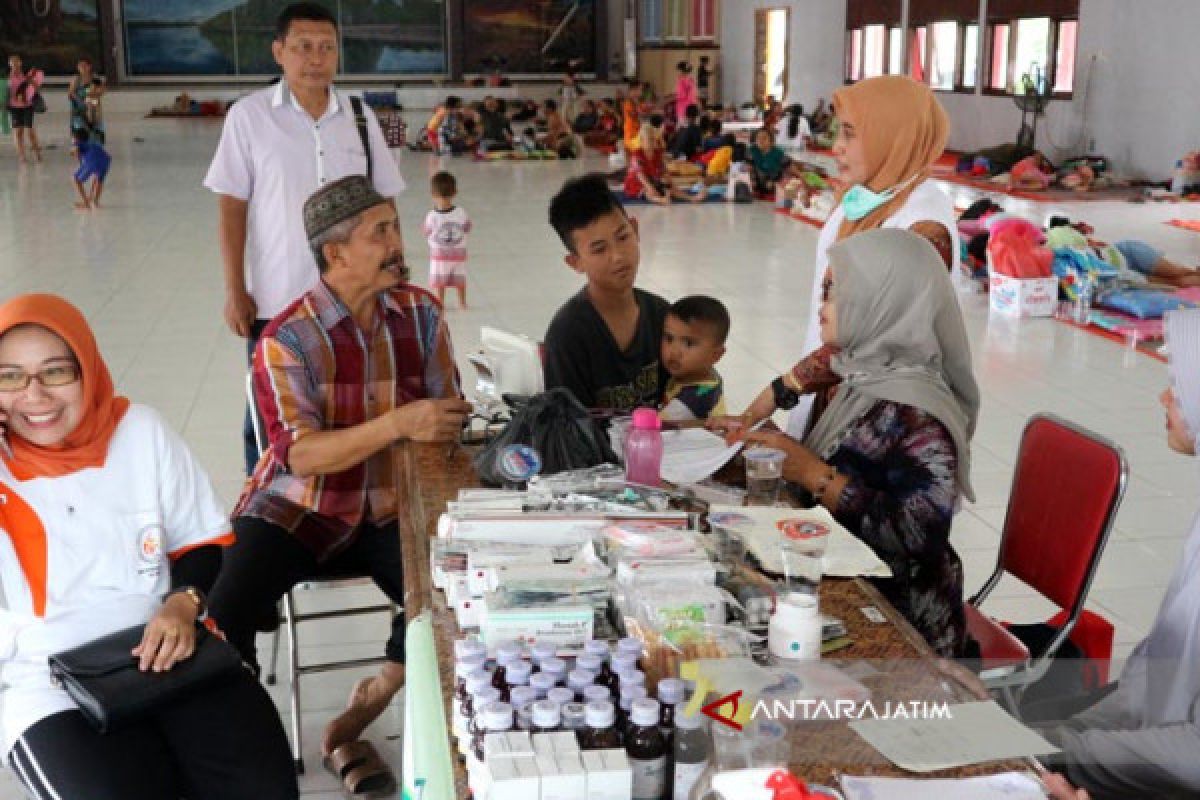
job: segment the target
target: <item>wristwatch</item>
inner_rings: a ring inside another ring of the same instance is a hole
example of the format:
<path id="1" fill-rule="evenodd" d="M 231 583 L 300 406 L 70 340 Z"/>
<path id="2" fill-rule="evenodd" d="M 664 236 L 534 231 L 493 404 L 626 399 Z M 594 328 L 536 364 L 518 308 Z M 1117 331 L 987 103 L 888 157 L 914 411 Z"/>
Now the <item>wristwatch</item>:
<path id="1" fill-rule="evenodd" d="M 187 585 L 175 588 L 168 592 L 163 598 L 164 603 L 172 596 L 178 594 L 185 594 L 195 605 L 197 610 L 196 619 L 202 622 L 207 616 L 207 600 L 205 594 L 200 590 L 194 586 Z"/>

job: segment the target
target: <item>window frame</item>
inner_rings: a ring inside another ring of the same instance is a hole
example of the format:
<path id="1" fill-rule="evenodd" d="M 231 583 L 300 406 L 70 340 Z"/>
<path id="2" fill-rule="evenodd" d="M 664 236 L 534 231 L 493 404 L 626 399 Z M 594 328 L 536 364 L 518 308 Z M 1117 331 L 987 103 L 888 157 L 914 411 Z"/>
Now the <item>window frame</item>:
<path id="1" fill-rule="evenodd" d="M 866 78 L 865 66 L 866 62 L 866 28 L 871 27 L 883 27 L 881 65 L 881 76 L 891 75 L 890 68 L 892 53 L 892 40 L 891 31 L 896 30 L 903 30 L 897 25 L 891 25 L 884 23 L 871 23 L 873 24 L 845 30 L 845 52 L 843 78 L 844 84 L 849 85 Z M 855 34 L 859 37 L 860 42 L 858 64 L 854 65 L 854 50 L 852 44 Z M 902 62 L 900 75 L 908 74 L 905 66 Z M 860 77 L 854 78 L 855 66 Z M 900 50 L 903 54 L 903 39 Z"/>
<path id="2" fill-rule="evenodd" d="M 1048 15 L 1030 15 L 988 20 L 986 41 L 987 57 L 981 60 L 987 64 L 987 78 L 982 87 L 983 94 L 999 97 L 1015 97 L 1017 24 L 1021 19 L 1049 19 L 1049 33 L 1045 57 L 1046 73 L 1045 78 L 1047 86 L 1051 88 L 1050 97 L 1054 99 L 1069 100 L 1073 98 L 1075 81 L 1078 77 L 1077 67 L 1072 78 L 1072 90 L 1064 92 L 1054 90 L 1057 80 L 1059 42 L 1064 22 L 1075 22 L 1076 67 L 1078 63 L 1078 49 L 1080 25 L 1079 14 L 1058 16 Z M 992 88 L 992 66 L 996 28 L 1003 25 L 1008 26 L 1007 51 L 1005 55 L 1006 73 L 1005 89 Z"/>

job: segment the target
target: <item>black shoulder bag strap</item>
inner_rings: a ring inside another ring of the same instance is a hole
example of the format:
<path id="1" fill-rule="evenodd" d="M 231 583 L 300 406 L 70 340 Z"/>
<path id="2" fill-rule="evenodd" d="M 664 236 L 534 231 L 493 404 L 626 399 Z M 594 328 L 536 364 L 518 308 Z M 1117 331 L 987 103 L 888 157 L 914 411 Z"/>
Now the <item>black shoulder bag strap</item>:
<path id="1" fill-rule="evenodd" d="M 365 153 L 367 165 L 366 177 L 371 181 L 373 171 L 371 150 L 369 140 L 366 116 L 361 98 L 351 96 L 349 100 L 351 105 L 359 137 Z"/>

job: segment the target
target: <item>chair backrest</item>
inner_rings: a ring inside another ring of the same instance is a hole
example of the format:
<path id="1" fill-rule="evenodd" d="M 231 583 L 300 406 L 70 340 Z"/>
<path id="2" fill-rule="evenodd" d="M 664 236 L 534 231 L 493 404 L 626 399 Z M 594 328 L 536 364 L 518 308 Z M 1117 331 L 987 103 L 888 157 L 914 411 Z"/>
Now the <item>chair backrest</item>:
<path id="1" fill-rule="evenodd" d="M 245 381 L 247 401 L 257 450 L 260 458 L 267 445 L 266 436 L 262 419 L 257 406 L 252 372 L 248 372 Z"/>
<path id="2" fill-rule="evenodd" d="M 1001 570 L 1009 572 L 1075 616 L 1082 607 L 1126 487 L 1128 470 L 1122 449 L 1105 438 L 1052 415 L 1039 413 L 1030 419 L 1023 433 L 1000 548 L 999 567 L 988 587 L 989 591 Z"/>

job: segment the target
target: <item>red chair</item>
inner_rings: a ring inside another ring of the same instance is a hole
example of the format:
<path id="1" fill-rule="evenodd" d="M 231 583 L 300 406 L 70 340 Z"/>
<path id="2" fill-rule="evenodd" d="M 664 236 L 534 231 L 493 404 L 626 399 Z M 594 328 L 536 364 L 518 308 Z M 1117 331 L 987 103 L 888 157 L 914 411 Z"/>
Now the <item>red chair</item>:
<path id="1" fill-rule="evenodd" d="M 981 644 L 983 672 L 980 677 L 989 688 L 998 691 L 1014 711 L 1025 688 L 1043 677 L 1082 614 L 1089 589 L 1106 544 L 1128 480 L 1128 467 L 1122 450 L 1112 441 L 1050 414 L 1037 414 L 1030 419 L 1023 432 L 1000 545 L 997 567 L 982 588 L 965 606 L 969 632 Z M 1032 655 L 1022 642 L 979 608 L 1006 572 L 1017 578 L 1057 605 L 1065 614 L 1065 621 L 1044 653 Z"/>

